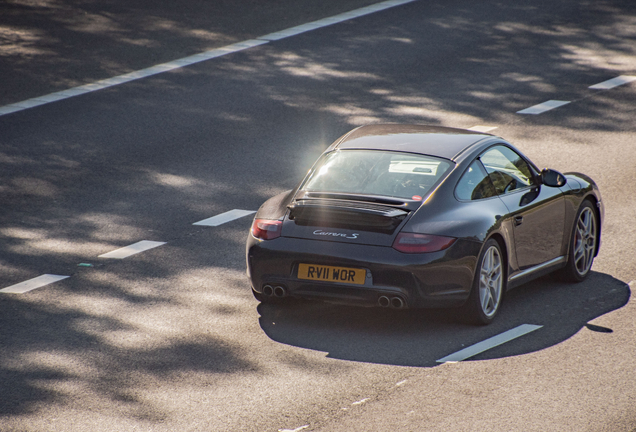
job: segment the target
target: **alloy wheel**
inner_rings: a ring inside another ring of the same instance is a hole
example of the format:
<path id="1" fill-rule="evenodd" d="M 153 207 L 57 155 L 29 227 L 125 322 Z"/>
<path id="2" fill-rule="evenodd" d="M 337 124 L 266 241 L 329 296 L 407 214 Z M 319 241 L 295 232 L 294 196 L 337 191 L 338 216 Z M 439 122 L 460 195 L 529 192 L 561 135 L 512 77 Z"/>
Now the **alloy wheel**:
<path id="1" fill-rule="evenodd" d="M 490 246 L 483 257 L 481 266 L 479 284 L 479 292 L 481 308 L 485 316 L 490 318 L 496 313 L 501 300 L 502 290 L 502 273 L 501 258 L 499 250 L 494 246 Z"/>
<path id="2" fill-rule="evenodd" d="M 586 275 L 589 271 L 592 265 L 596 248 L 596 219 L 594 213 L 590 207 L 585 207 L 579 216 L 575 232 L 574 245 L 574 262 L 577 273 L 582 276 Z"/>

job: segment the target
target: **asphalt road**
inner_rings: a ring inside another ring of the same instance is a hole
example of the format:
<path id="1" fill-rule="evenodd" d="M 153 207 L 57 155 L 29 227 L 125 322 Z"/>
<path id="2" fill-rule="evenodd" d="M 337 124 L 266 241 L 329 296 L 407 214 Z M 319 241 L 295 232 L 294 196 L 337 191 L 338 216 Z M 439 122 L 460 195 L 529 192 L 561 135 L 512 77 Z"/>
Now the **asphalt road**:
<path id="1" fill-rule="evenodd" d="M 588 87 L 619 76 L 636 76 L 636 5 L 631 1 L 416 1 L 278 40 L 262 41 L 261 36 L 373 4 L 369 1 L 184 2 L 33 2 L 17 0 L 0 4 L 0 107 L 247 40 L 261 40 L 261 45 L 155 75 L 0 116 L 0 290 L 45 274 L 70 277 L 22 294 L 0 293 L 0 431 L 388 431 L 636 431 L 636 304 L 631 295 L 636 277 L 635 182 L 636 81 L 603 91 Z M 456 127 L 491 126 L 541 166 L 589 174 L 599 184 L 606 207 L 602 247 L 589 278 L 579 285 L 564 284 L 547 277 L 510 292 L 496 322 L 484 328 L 461 324 L 450 311 L 395 311 L 299 302 L 276 308 L 253 300 L 245 274 L 244 243 L 251 220 L 249 215 L 212 228 L 192 223 L 235 209 L 256 210 L 268 197 L 293 187 L 317 155 L 336 138 L 359 124 L 381 121 L 410 122 Z M 540 329 L 461 362 L 439 364 L 440 358 L 524 324 L 540 325 Z M 164 244 L 122 260 L 98 256 L 143 240 Z M 549 100 L 571 103 L 535 116 L 516 112 Z"/>

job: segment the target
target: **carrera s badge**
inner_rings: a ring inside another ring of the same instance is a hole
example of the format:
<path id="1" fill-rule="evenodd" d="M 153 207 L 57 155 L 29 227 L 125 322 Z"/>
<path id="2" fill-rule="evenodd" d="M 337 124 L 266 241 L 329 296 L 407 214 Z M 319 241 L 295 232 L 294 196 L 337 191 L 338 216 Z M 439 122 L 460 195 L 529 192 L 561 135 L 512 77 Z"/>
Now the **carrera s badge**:
<path id="1" fill-rule="evenodd" d="M 350 239 L 357 239 L 359 234 L 358 233 L 354 233 L 350 235 L 349 235 L 345 233 L 327 232 L 320 230 L 316 230 L 312 233 L 315 235 L 326 236 L 336 237 L 340 237 Z"/>

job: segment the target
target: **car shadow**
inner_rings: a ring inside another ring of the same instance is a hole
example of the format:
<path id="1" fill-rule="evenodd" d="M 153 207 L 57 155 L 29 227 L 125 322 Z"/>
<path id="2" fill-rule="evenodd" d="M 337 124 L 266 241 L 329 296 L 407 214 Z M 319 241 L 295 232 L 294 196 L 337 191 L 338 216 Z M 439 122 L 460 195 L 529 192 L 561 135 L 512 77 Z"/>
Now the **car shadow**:
<path id="1" fill-rule="evenodd" d="M 521 355 L 550 347 L 568 339 L 585 326 L 594 331 L 611 332 L 608 328 L 587 324 L 593 319 L 622 307 L 628 302 L 631 292 L 627 284 L 606 274 L 593 272 L 584 282 L 577 284 L 566 284 L 547 276 L 508 292 L 498 318 L 490 326 L 475 326 L 463 323 L 459 311 L 452 309 L 427 309 L 399 310 L 353 307 L 320 302 L 294 301 L 279 305 L 263 304 L 258 305 L 260 327 L 272 340 L 292 346 L 326 352 L 328 357 L 342 360 L 417 367 L 431 367 L 437 365 L 437 360 L 471 345 L 523 324 L 543 325 L 541 329 L 483 353 L 469 360 L 482 360 Z"/>

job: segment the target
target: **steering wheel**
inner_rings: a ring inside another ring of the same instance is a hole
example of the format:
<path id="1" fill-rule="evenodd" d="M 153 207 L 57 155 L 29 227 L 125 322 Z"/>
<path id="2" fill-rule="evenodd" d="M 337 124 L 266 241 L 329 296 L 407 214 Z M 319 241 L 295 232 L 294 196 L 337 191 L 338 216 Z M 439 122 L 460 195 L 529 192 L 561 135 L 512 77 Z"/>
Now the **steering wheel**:
<path id="1" fill-rule="evenodd" d="M 515 189 L 517 185 L 517 183 L 516 179 L 512 179 L 505 187 L 503 191 L 505 193 Z"/>

